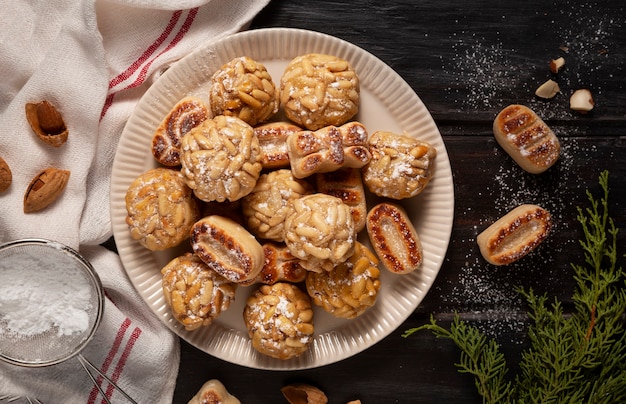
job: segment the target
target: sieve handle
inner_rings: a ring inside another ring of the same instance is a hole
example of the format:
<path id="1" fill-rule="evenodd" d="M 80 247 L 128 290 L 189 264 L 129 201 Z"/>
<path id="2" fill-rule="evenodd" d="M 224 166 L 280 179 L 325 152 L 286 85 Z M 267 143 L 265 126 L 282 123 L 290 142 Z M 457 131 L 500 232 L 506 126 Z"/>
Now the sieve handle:
<path id="1" fill-rule="evenodd" d="M 78 354 L 77 357 L 83 368 L 87 373 L 89 377 L 92 381 L 101 394 L 103 398 L 107 404 L 112 404 L 106 395 L 106 394 L 90 370 L 90 369 L 95 372 L 109 383 L 123 395 L 130 403 L 136 404 L 138 403 L 134 400 L 114 382 L 102 372 L 94 365 L 81 354 Z"/>

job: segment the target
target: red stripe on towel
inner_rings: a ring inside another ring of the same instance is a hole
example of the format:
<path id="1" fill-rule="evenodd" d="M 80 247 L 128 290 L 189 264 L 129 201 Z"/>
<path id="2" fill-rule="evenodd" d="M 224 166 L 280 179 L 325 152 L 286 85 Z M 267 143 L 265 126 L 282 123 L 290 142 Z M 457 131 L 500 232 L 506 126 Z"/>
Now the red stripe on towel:
<path id="1" fill-rule="evenodd" d="M 142 332 L 140 328 L 135 327 L 130 337 L 126 344 L 125 348 L 120 357 L 111 377 L 110 378 L 113 382 L 117 383 L 130 355 L 133 348 L 135 344 Z M 113 394 L 115 389 L 113 385 L 109 384 L 108 388 L 106 390 L 106 396 L 110 399 Z M 102 403 L 107 403 L 104 399 Z"/>
<path id="2" fill-rule="evenodd" d="M 126 318 L 122 323 L 119 328 L 113 343 L 100 369 L 104 373 L 106 374 L 108 369 L 112 362 L 120 347 L 127 330 L 130 327 L 131 323 L 130 319 Z M 93 386 L 89 396 L 88 403 L 91 404 L 95 403 L 96 398 L 99 392 L 96 386 Z M 102 385 L 102 381 L 104 380 L 100 375 L 96 379 L 99 385 Z"/>
<path id="3" fill-rule="evenodd" d="M 161 34 L 143 53 L 140 57 L 136 60 L 123 72 L 111 80 L 109 84 L 109 89 L 110 89 L 122 82 L 131 76 L 134 72 L 138 70 L 142 63 L 146 61 L 159 47 L 167 38 L 171 33 L 176 25 L 182 14 L 181 9 L 173 13 L 166 27 Z"/>
<path id="4" fill-rule="evenodd" d="M 142 84 L 147 76 L 147 72 L 154 61 L 177 45 L 183 38 L 188 31 L 196 17 L 199 8 L 194 8 L 189 10 L 189 12 L 179 31 L 165 49 L 159 53 L 142 67 L 138 76 L 134 82 L 124 87 L 121 91 L 136 87 Z M 115 92 L 108 95 L 102 110 L 100 119 L 101 121 L 114 101 Z M 142 55 L 151 55 L 156 49 L 151 50 L 152 44 Z M 125 71 L 129 71 L 132 69 L 133 73 L 137 71 L 139 65 L 133 68 L 133 64 Z M 113 78 L 109 85 L 109 89 L 112 89 Z M 121 80 L 113 85 L 123 82 L 123 80 Z M 121 77 L 124 73 L 122 73 L 116 77 Z M 146 59 L 141 62 L 145 62 L 147 58 Z"/>

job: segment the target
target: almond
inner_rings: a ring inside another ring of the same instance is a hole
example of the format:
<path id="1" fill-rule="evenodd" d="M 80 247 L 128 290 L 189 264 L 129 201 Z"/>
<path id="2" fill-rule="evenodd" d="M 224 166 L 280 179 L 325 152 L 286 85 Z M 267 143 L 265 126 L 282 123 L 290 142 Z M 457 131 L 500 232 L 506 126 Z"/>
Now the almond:
<path id="1" fill-rule="evenodd" d="M 286 400 L 291 404 L 326 404 L 328 401 L 327 397 L 323 391 L 316 387 L 302 383 L 296 383 L 290 385 L 284 386 L 281 390 Z"/>
<path id="2" fill-rule="evenodd" d="M 38 137 L 46 143 L 56 147 L 58 147 L 65 143 L 68 137 L 68 131 L 61 115 L 55 107 L 49 101 L 42 101 L 38 103 L 27 103 L 25 106 L 26 117 L 31 127 Z"/>
<path id="3" fill-rule="evenodd" d="M 6 190 L 11 185 L 12 179 L 12 173 L 8 165 L 4 159 L 0 157 L 0 192 L 2 192 Z"/>
<path id="4" fill-rule="evenodd" d="M 549 68 L 552 73 L 556 74 L 562 69 L 565 64 L 565 60 L 563 57 L 559 57 L 559 58 L 551 60 L 549 64 Z"/>
<path id="5" fill-rule="evenodd" d="M 24 195 L 24 213 L 33 213 L 44 209 L 57 199 L 64 189 L 69 179 L 70 171 L 57 169 L 52 167 L 43 170 L 36 175 L 31 181 Z"/>
<path id="6" fill-rule="evenodd" d="M 550 99 L 554 97 L 560 90 L 558 83 L 552 80 L 548 80 L 536 89 L 535 93 L 538 97 L 546 99 Z"/>
<path id="7" fill-rule="evenodd" d="M 570 108 L 573 110 L 583 114 L 587 113 L 593 109 L 595 105 L 591 91 L 587 89 L 579 89 L 574 92 L 570 98 Z"/>

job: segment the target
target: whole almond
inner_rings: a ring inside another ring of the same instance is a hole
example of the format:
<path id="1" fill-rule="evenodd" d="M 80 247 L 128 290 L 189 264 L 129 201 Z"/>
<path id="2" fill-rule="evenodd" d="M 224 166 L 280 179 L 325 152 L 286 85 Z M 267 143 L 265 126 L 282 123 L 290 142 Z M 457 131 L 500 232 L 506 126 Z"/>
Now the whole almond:
<path id="1" fill-rule="evenodd" d="M 24 195 L 24 213 L 33 213 L 44 209 L 57 199 L 64 189 L 69 179 L 70 171 L 57 169 L 52 167 L 43 170 L 36 175 L 31 181 Z"/>
<path id="2" fill-rule="evenodd" d="M 68 130 L 61 115 L 55 107 L 49 102 L 44 100 L 38 103 L 27 103 L 25 106 L 26 117 L 31 127 L 40 139 L 54 147 L 58 147 L 65 143 L 68 137 Z"/>
<path id="3" fill-rule="evenodd" d="M 42 130 L 49 135 L 55 135 L 60 133 L 65 130 L 65 125 L 61 115 L 53 105 L 47 101 L 41 101 L 37 106 L 37 115 L 39 120 L 39 124 Z"/>
<path id="4" fill-rule="evenodd" d="M 12 173 L 8 165 L 5 160 L 1 157 L 0 158 L 0 192 L 2 192 L 6 190 L 11 185 L 12 181 Z"/>
<path id="5" fill-rule="evenodd" d="M 324 404 L 328 403 L 327 397 L 323 391 L 314 386 L 302 383 L 297 383 L 283 386 L 281 390 L 286 400 L 291 404 Z"/>

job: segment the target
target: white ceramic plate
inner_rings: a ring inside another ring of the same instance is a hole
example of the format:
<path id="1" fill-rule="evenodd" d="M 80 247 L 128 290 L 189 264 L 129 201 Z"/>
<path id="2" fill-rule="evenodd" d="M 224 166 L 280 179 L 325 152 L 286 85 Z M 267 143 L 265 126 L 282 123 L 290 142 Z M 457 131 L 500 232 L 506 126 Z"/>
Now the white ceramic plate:
<path id="1" fill-rule="evenodd" d="M 113 232 L 122 262 L 132 283 L 153 312 L 175 333 L 198 349 L 229 362 L 258 369 L 286 370 L 312 368 L 336 362 L 361 352 L 393 332 L 418 306 L 435 280 L 444 258 L 451 233 L 454 207 L 453 182 L 449 159 L 441 136 L 426 107 L 407 83 L 387 65 L 363 49 L 337 38 L 311 31 L 278 28 L 246 31 L 206 45 L 175 64 L 162 75 L 141 99 L 122 133 L 113 167 L 111 193 Z M 251 347 L 242 318 L 243 308 L 247 297 L 256 287 L 239 287 L 234 304 L 208 327 L 188 332 L 172 317 L 162 294 L 160 269 L 176 254 L 172 251 L 154 253 L 144 248 L 131 238 L 125 220 L 125 193 L 131 182 L 143 172 L 158 165 L 150 152 L 152 134 L 163 118 L 182 97 L 192 94 L 200 95 L 214 71 L 233 58 L 245 55 L 263 63 L 277 84 L 287 63 L 296 56 L 311 52 L 332 54 L 350 61 L 361 79 L 361 106 L 356 119 L 364 124 L 370 134 L 377 130 L 404 132 L 428 142 L 437 147 L 437 156 L 434 177 L 424 192 L 416 197 L 402 202 L 415 225 L 423 246 L 424 262 L 421 269 L 408 275 L 395 275 L 381 269 L 381 288 L 376 305 L 354 320 L 337 319 L 320 309 L 315 309 L 315 339 L 309 351 L 301 357 L 283 361 L 259 354 Z"/>

